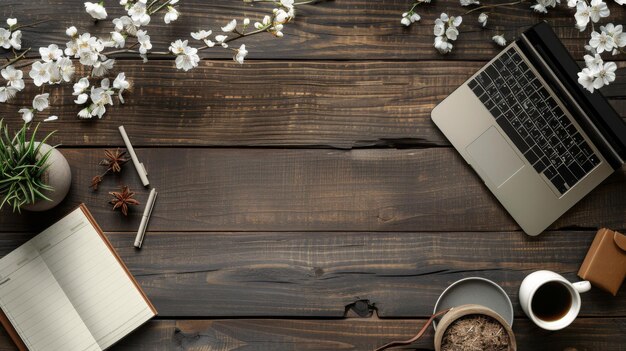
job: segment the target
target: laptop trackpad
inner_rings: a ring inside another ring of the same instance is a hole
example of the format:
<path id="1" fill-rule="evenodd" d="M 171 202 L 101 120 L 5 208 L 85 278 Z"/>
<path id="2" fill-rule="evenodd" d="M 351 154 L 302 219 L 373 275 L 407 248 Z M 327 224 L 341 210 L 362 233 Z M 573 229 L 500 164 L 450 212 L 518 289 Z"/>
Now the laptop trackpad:
<path id="1" fill-rule="evenodd" d="M 486 176 L 492 183 L 498 187 L 501 185 L 524 166 L 524 163 L 496 128 L 492 126 L 465 148 L 473 161 L 472 164 L 482 176 Z"/>

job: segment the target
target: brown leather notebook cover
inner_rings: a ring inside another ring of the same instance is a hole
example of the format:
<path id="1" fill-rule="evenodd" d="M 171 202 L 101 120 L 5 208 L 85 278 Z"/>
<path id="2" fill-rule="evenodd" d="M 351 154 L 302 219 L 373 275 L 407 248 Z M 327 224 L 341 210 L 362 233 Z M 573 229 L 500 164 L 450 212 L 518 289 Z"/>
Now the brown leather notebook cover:
<path id="1" fill-rule="evenodd" d="M 28 351 L 28 349 L 13 326 L 10 322 L 8 318 L 0 308 L 0 322 L 6 331 L 9 336 L 16 345 L 20 351 Z"/>
<path id="2" fill-rule="evenodd" d="M 155 308 L 146 295 L 136 280 L 132 275 L 111 244 L 104 234 L 104 233 L 95 220 L 85 205 L 82 202 L 79 206 L 82 211 L 96 230 L 100 237 L 102 239 L 135 286 L 155 315 L 158 314 Z M 28 349 L 23 341 L 1 308 L 0 311 L 0 322 L 20 351 L 28 351 Z"/>

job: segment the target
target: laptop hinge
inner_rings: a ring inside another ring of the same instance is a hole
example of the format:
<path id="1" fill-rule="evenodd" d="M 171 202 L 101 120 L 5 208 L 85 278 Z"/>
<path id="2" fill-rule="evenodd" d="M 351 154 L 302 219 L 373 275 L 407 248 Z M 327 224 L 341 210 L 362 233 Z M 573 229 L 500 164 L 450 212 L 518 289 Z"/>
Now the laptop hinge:
<path id="1" fill-rule="evenodd" d="M 554 83 L 560 92 L 564 95 L 567 100 L 567 105 L 573 106 L 576 111 L 571 111 L 581 118 L 584 126 L 591 130 L 595 137 L 593 142 L 602 142 L 603 150 L 608 151 L 611 155 L 606 155 L 619 162 L 619 165 L 614 162 L 610 162 L 614 168 L 618 168 L 624 161 L 616 150 L 612 146 L 602 133 L 595 125 L 593 121 L 568 90 L 563 84 L 559 78 L 545 60 L 535 48 L 526 35 L 522 32 L 521 36 L 523 43 L 535 60 L 534 61 L 539 62 L 543 71 L 548 73 L 550 77 L 544 77 Z M 560 96 L 561 100 L 563 100 L 563 96 Z"/>

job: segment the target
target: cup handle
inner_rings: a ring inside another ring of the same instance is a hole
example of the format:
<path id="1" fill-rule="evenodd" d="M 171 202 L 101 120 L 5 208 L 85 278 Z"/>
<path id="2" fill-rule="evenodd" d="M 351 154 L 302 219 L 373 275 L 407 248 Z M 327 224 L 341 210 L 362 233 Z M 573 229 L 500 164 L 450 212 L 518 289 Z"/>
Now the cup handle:
<path id="1" fill-rule="evenodd" d="M 573 283 L 572 284 L 575 290 L 579 293 L 583 293 L 587 292 L 591 289 L 591 285 L 589 281 L 581 281 Z"/>

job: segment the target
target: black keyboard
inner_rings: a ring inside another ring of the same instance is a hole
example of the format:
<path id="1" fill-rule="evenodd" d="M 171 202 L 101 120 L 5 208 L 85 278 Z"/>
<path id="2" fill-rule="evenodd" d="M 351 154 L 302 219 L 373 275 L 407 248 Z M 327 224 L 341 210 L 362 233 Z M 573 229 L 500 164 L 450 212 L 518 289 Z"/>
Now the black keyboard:
<path id="1" fill-rule="evenodd" d="M 600 160 L 554 99 L 512 46 L 482 72 L 469 82 L 469 87 L 491 113 L 498 124 L 538 173 L 544 174 L 562 195 L 599 164 Z"/>

